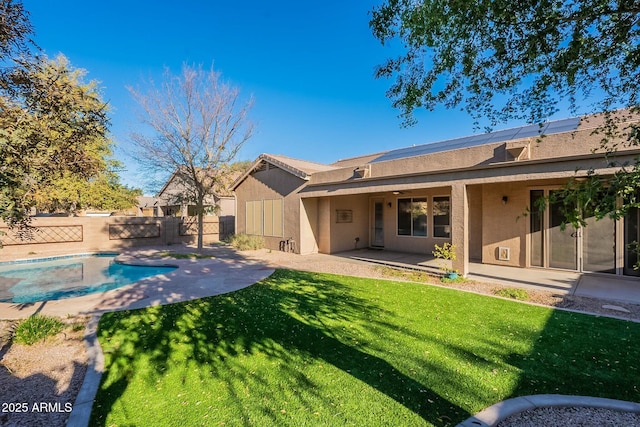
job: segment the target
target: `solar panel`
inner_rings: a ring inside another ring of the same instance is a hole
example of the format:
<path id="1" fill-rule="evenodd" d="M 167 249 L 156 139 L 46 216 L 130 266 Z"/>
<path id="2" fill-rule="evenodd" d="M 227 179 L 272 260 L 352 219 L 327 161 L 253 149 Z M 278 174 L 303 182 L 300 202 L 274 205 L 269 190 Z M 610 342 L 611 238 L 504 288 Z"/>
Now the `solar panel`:
<path id="1" fill-rule="evenodd" d="M 504 142 L 516 139 L 535 137 L 545 134 L 548 135 L 576 130 L 580 121 L 578 117 L 543 123 L 542 128 L 539 124 L 530 125 L 487 133 L 469 136 L 392 150 L 372 160 L 372 163 L 406 158 L 430 154 L 463 148 L 467 148 L 497 142 Z"/>

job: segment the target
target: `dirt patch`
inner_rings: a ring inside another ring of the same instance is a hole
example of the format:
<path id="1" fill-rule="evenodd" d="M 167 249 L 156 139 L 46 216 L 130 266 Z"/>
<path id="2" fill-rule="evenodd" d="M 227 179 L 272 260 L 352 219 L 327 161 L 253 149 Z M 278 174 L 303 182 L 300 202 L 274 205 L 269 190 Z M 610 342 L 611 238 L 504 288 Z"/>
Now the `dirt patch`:
<path id="1" fill-rule="evenodd" d="M 29 346 L 13 343 L 9 339 L 18 322 L 12 321 L 0 321 L 0 385 L 0 425 L 13 426 L 45 426 L 50 427 L 65 426 L 74 402 L 83 381 L 87 366 L 87 358 L 83 337 L 87 318 L 63 319 L 67 325 L 62 332 L 42 342 Z"/>

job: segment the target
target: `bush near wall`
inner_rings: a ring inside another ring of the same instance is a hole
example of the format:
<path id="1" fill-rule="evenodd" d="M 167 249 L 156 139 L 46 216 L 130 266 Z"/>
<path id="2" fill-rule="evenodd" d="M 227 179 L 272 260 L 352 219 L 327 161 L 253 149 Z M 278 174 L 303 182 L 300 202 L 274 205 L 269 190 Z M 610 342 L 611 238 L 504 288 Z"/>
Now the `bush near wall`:
<path id="1" fill-rule="evenodd" d="M 265 247 L 265 239 L 261 236 L 249 235 L 242 233 L 232 235 L 229 239 L 229 243 L 235 248 L 242 251 L 245 250 L 256 250 L 261 249 Z"/>

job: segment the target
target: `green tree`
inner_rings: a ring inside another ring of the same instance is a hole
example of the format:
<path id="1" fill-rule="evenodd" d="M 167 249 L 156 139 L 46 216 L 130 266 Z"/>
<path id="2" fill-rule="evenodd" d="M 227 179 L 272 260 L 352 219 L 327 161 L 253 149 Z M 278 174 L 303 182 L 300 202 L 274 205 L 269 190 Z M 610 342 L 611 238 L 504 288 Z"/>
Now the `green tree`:
<path id="1" fill-rule="evenodd" d="M 138 149 L 137 158 L 153 177 L 175 172 L 182 185 L 183 190 L 178 196 L 180 202 L 194 204 L 198 221 L 197 245 L 200 250 L 203 245 L 202 225 L 207 197 L 226 183 L 235 172 L 232 165 L 240 149 L 253 135 L 253 125 L 248 117 L 253 100 L 243 101 L 237 88 L 221 80 L 220 74 L 212 69 L 206 71 L 199 67 L 183 65 L 181 75 L 173 75 L 167 68 L 160 85 L 148 81 L 144 90 L 129 88 L 130 92 L 141 108 L 141 121 L 150 132 L 144 134 L 136 133 L 131 136 Z"/>
<path id="2" fill-rule="evenodd" d="M 624 215 L 630 207 L 639 207 L 640 164 L 624 165 L 616 163 L 614 153 L 622 146 L 637 146 L 640 142 L 639 123 L 627 123 L 640 114 L 638 99 L 640 92 L 640 3 L 636 0 L 538 1 L 483 0 L 472 2 L 460 0 L 387 0 L 372 11 L 370 25 L 374 35 L 384 44 L 400 42 L 403 48 L 400 56 L 389 59 L 377 69 L 376 77 L 396 78 L 387 94 L 408 126 L 415 123 L 414 111 L 418 108 L 432 109 L 439 105 L 466 110 L 477 122 L 488 120 L 489 128 L 510 119 L 523 120 L 529 123 L 543 123 L 562 106 L 574 114 L 603 113 L 604 123 L 597 130 L 602 139 L 602 151 L 613 168 L 611 176 L 601 177 L 589 170 L 587 181 L 571 181 L 563 194 L 567 216 L 575 224 L 582 222 L 582 212 L 595 211 L 597 217 Z M 616 204 L 617 198 L 624 200 L 623 207 Z"/>
<path id="3" fill-rule="evenodd" d="M 84 82 L 85 70 L 73 69 L 66 58 L 61 55 L 52 61 L 42 55 L 24 64 L 9 77 L 9 88 L 0 93 L 0 188 L 0 215 L 10 226 L 28 224 L 28 210 L 37 205 L 38 195 L 50 192 L 60 180 L 78 182 L 78 188 L 83 188 L 80 182 L 99 179 L 105 174 L 111 174 L 116 164 L 110 159 L 112 143 L 108 136 L 107 105 L 100 99 L 96 81 Z M 129 189 L 121 188 L 126 193 Z"/>
<path id="4" fill-rule="evenodd" d="M 117 171 L 118 163 L 111 158 L 113 142 L 109 138 L 108 131 L 109 123 L 106 104 L 101 101 L 96 81 L 84 82 L 86 71 L 72 68 L 68 60 L 61 55 L 52 60 L 41 54 L 32 39 L 33 29 L 23 5 L 20 0 L 0 0 L 0 217 L 11 226 L 27 226 L 29 222 L 28 211 L 35 206 L 49 211 L 61 209 L 72 211 L 75 206 L 110 209 L 128 207 L 135 203 L 135 196 L 140 192 L 122 186 L 118 180 Z"/>
<path id="5" fill-rule="evenodd" d="M 80 179 L 72 174 L 66 172 L 59 178 L 51 182 L 51 184 L 37 191 L 34 196 L 37 210 L 41 212 L 65 212 L 71 214 L 84 210 L 120 211 L 136 205 L 138 196 L 142 195 L 141 190 L 128 188 L 120 183 L 118 175 L 112 172 L 102 172 L 96 177 L 89 179 Z"/>
<path id="6" fill-rule="evenodd" d="M 17 56 L 28 55 L 31 42 L 29 36 L 34 33 L 32 26 L 28 18 L 28 14 L 21 2 L 13 0 L 0 0 L 0 62 L 8 63 L 11 62 L 11 58 L 16 58 Z"/>

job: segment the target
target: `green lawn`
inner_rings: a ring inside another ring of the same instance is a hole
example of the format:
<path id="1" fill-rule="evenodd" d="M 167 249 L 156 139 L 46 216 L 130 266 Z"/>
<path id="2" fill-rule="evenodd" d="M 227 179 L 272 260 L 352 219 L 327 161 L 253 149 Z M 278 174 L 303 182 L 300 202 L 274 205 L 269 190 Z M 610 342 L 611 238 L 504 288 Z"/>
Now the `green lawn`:
<path id="1" fill-rule="evenodd" d="M 427 285 L 280 270 L 266 280 L 236 293 L 161 307 L 105 314 L 99 324 L 99 338 L 105 354 L 106 368 L 93 410 L 91 425 L 122 426 L 137 425 L 316 426 L 391 426 L 454 425 L 495 402 L 521 395 L 548 393 L 587 395 L 640 401 L 640 324 L 564 312 Z"/>

